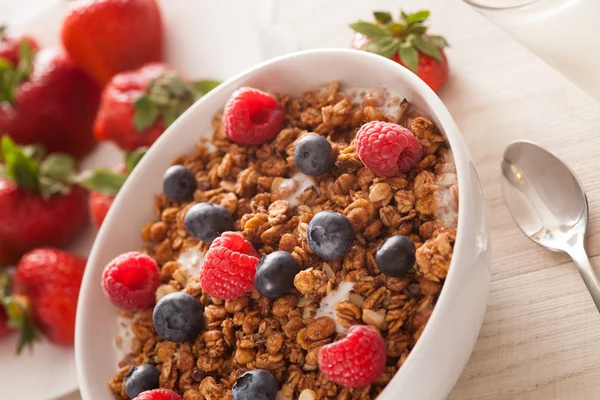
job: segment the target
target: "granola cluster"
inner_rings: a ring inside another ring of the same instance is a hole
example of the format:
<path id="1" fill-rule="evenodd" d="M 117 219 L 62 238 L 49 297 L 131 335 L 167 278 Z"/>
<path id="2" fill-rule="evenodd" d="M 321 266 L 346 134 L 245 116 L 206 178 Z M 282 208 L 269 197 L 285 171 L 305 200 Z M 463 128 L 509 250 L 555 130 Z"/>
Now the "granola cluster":
<path id="1" fill-rule="evenodd" d="M 157 299 L 173 291 L 183 291 L 197 298 L 204 307 L 205 328 L 194 342 L 179 344 L 162 340 L 153 329 L 152 309 L 123 315 L 132 319 L 132 340 L 118 372 L 108 383 L 117 400 L 127 399 L 123 379 L 133 364 L 151 363 L 160 370 L 160 386 L 178 391 L 185 400 L 206 400 L 229 399 L 235 379 L 249 369 L 267 369 L 280 381 L 279 399 L 374 399 L 403 364 L 422 332 L 433 310 L 451 261 L 455 237 L 457 198 L 456 182 L 446 178 L 455 173 L 450 151 L 432 122 L 383 89 L 361 92 L 342 92 L 336 81 L 320 90 L 307 93 L 301 98 L 277 96 L 287 112 L 284 127 L 273 141 L 257 147 L 240 146 L 227 140 L 221 127 L 221 115 L 214 115 L 212 145 L 200 141 L 194 154 L 177 158 L 173 164 L 182 164 L 195 172 L 198 184 L 193 201 L 188 203 L 169 202 L 163 193 L 155 198 L 155 219 L 142 229 L 142 239 L 149 244 L 142 250 L 158 261 L 163 284 L 157 291 Z M 295 278 L 293 291 L 273 301 L 252 292 L 246 297 L 225 301 L 212 298 L 202 291 L 198 279 L 177 261 L 180 254 L 192 247 L 204 252 L 208 246 L 189 236 L 184 226 L 186 211 L 197 202 L 218 203 L 234 215 L 234 230 L 242 233 L 262 255 L 281 250 L 290 252 L 302 270 Z M 355 324 L 370 324 L 380 332 L 385 342 L 388 358 L 387 367 L 374 383 L 359 389 L 344 388 L 332 383 L 318 370 L 317 353 L 322 346 L 343 337 L 343 329 Z M 384 120 L 400 124 L 412 130 L 424 149 L 422 161 L 408 173 L 389 178 L 378 177 L 363 165 L 355 151 L 352 141 L 359 125 L 371 120 Z M 313 254 L 307 244 L 306 230 L 312 216 L 325 209 L 343 213 L 352 223 L 356 236 L 349 252 L 341 260 L 325 261 Z M 331 172 L 318 177 L 306 187 L 299 181 L 293 158 L 295 142 L 309 132 L 320 134 L 330 141 L 337 159 Z M 417 247 L 417 265 L 403 278 L 391 278 L 379 272 L 375 262 L 375 253 L 386 238 L 394 235 L 407 235 Z M 353 282 L 353 288 L 346 297 L 334 305 L 334 316 L 316 316 L 323 299 L 343 282 Z"/>

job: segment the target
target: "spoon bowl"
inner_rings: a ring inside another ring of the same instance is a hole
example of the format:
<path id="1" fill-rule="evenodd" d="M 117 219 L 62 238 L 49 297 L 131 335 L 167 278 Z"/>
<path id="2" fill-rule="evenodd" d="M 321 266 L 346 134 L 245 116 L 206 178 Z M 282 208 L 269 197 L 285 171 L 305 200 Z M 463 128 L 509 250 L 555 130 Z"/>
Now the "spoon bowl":
<path id="1" fill-rule="evenodd" d="M 527 237 L 550 250 L 566 252 L 572 257 L 600 312 L 600 283 L 593 270 L 585 251 L 584 241 L 588 218 L 588 203 L 583 187 L 569 167 L 551 153 L 533 143 L 525 141 L 518 141 L 510 144 L 506 149 L 501 163 L 502 179 L 502 189 L 507 206 L 514 220 Z"/>

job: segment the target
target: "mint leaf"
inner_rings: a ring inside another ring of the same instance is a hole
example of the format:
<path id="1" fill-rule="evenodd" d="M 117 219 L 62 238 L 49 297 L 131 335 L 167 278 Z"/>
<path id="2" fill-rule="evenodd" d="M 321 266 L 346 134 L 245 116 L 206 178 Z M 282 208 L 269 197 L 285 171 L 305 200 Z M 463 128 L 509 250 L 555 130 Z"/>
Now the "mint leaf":
<path id="1" fill-rule="evenodd" d="M 429 35 L 428 38 L 430 43 L 434 45 L 439 48 L 449 47 L 450 46 L 444 37 L 435 35 Z"/>
<path id="2" fill-rule="evenodd" d="M 419 58 L 417 50 L 408 43 L 400 46 L 399 53 L 400 59 L 403 64 L 414 73 L 417 73 L 417 70 L 419 62 Z"/>
<path id="3" fill-rule="evenodd" d="M 370 37 L 385 36 L 386 34 L 385 30 L 381 27 L 375 24 L 368 22 L 362 21 L 358 21 L 358 22 L 349 25 L 356 32 Z"/>
<path id="4" fill-rule="evenodd" d="M 409 14 L 406 18 L 407 23 L 410 25 L 414 23 L 422 22 L 426 20 L 430 15 L 430 11 L 426 10 L 422 10 L 412 14 Z"/>
<path id="5" fill-rule="evenodd" d="M 91 170 L 85 171 L 78 175 L 75 180 L 78 184 L 89 190 L 107 194 L 117 194 L 125 182 L 127 177 L 124 174 L 118 173 L 109 169 L 97 169 L 95 170 Z"/>
<path id="6" fill-rule="evenodd" d="M 131 173 L 136 166 L 146 153 L 148 149 L 148 147 L 141 147 L 139 148 L 126 154 L 125 158 L 126 162 L 126 169 L 128 174 Z"/>
<path id="7" fill-rule="evenodd" d="M 196 92 L 198 98 L 203 96 L 221 84 L 221 82 L 220 81 L 212 80 L 199 80 L 201 81 L 197 81 L 193 82 L 193 85 Z"/>
<path id="8" fill-rule="evenodd" d="M 412 39 L 412 43 L 417 50 L 424 54 L 433 58 L 438 61 L 443 61 L 442 55 L 439 49 L 434 45 L 430 42 L 425 41 L 422 37 L 417 36 Z"/>
<path id="9" fill-rule="evenodd" d="M 138 132 L 142 132 L 151 127 L 155 122 L 159 116 L 159 109 L 155 102 L 151 100 L 149 96 L 145 92 L 136 99 L 134 103 L 135 113 L 133 121 L 135 127 Z"/>
<path id="10" fill-rule="evenodd" d="M 6 135 L 1 138 L 0 149 L 6 170 L 5 174 L 14 182 L 19 186 L 32 190 L 37 190 L 39 186 L 38 178 L 39 168 L 38 164 L 33 160 L 25 155 L 21 148 L 17 146 L 9 136 Z"/>
<path id="11" fill-rule="evenodd" d="M 387 24 L 392 21 L 392 16 L 389 12 L 385 12 L 375 11 L 373 14 L 376 21 L 382 24 Z"/>

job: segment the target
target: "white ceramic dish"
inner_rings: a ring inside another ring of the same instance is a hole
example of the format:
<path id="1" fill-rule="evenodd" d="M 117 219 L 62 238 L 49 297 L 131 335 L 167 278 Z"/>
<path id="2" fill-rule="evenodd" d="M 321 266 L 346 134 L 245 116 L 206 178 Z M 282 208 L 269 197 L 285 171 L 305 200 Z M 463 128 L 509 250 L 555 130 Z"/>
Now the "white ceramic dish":
<path id="1" fill-rule="evenodd" d="M 316 88 L 334 79 L 353 87 L 373 87 L 383 85 L 392 91 L 407 97 L 416 107 L 430 116 L 446 135 L 454 154 L 457 170 L 460 194 L 458 238 L 449 275 L 437 305 L 422 336 L 405 363 L 379 398 L 383 400 L 393 400 L 400 394 L 404 399 L 443 400 L 455 384 L 473 349 L 483 320 L 490 283 L 490 256 L 489 239 L 480 184 L 468 151 L 452 118 L 438 97 L 414 74 L 383 57 L 351 50 L 316 50 L 297 53 L 267 62 L 231 79 L 190 108 L 156 143 L 142 161 L 119 194 L 100 232 L 90 256 L 79 301 L 75 350 L 80 389 L 84 400 L 112 400 L 106 381 L 116 372 L 118 357 L 113 344 L 117 331 L 118 310 L 109 303 L 102 292 L 100 281 L 104 265 L 119 253 L 138 249 L 141 245 L 140 228 L 153 217 L 153 196 L 160 192 L 163 173 L 177 155 L 192 153 L 195 140 L 210 135 L 212 114 L 220 111 L 233 91 L 243 85 L 297 95 Z"/>

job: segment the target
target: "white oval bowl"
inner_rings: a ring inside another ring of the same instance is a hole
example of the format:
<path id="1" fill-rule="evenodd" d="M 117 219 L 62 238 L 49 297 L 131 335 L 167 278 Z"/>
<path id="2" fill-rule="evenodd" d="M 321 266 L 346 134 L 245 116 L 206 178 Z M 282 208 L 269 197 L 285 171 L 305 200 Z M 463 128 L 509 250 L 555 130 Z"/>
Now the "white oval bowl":
<path id="1" fill-rule="evenodd" d="M 90 255 L 82 285 L 77 312 L 75 347 L 76 363 L 81 393 L 84 400 L 113 400 L 106 382 L 115 374 L 120 356 L 113 345 L 118 332 L 117 319 L 120 311 L 110 304 L 101 290 L 101 274 L 106 263 L 121 253 L 139 249 L 142 245 L 140 231 L 146 222 L 153 219 L 153 197 L 161 191 L 163 174 L 176 156 L 192 153 L 198 137 L 210 137 L 212 115 L 220 111 L 234 90 L 245 86 L 294 95 L 313 90 L 333 80 L 338 80 L 347 87 L 368 88 L 382 86 L 404 97 L 432 119 L 447 138 L 453 153 L 457 170 L 460 198 L 457 240 L 449 273 L 437 304 L 421 337 L 406 361 L 378 399 L 383 400 L 403 399 L 438 400 L 446 398 L 467 362 L 477 339 L 484 315 L 490 284 L 490 245 L 481 187 L 468 150 L 449 112 L 432 90 L 410 71 L 383 57 L 354 50 L 329 49 L 298 52 L 263 63 L 227 81 L 195 104 L 170 127 L 152 147 L 129 178 L 117 197 L 104 222 Z"/>

